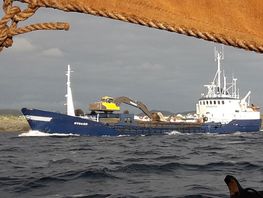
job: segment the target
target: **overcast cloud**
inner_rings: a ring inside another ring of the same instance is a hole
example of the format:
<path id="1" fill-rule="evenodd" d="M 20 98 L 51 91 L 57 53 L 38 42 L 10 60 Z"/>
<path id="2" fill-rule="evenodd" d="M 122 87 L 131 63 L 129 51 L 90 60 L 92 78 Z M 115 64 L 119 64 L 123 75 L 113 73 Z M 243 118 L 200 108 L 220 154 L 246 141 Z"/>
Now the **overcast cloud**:
<path id="1" fill-rule="evenodd" d="M 8 108 L 19 109 L 23 107 L 27 107 L 61 111 L 65 110 L 65 72 L 67 65 L 71 64 L 73 70 L 72 79 L 73 97 L 77 108 L 87 109 L 87 105 L 105 95 L 116 96 L 128 96 L 134 99 L 142 101 L 152 109 L 169 110 L 173 112 L 195 110 L 195 104 L 204 90 L 203 85 L 208 83 L 213 79 L 216 69 L 213 49 L 216 44 L 177 34 L 113 20 L 89 15 L 62 12 L 42 8 L 29 22 L 34 22 L 59 21 L 68 21 L 71 25 L 70 31 L 39 31 L 15 37 L 13 47 L 5 50 L 1 53 L 0 66 L 1 73 L 0 77 L 0 108 Z M 244 96 L 250 89 L 252 92 L 251 99 L 253 103 L 263 107 L 262 79 L 263 63 L 263 55 L 229 47 L 225 47 L 225 58 L 223 65 L 229 77 L 233 74 L 238 78 L 241 96 Z"/>

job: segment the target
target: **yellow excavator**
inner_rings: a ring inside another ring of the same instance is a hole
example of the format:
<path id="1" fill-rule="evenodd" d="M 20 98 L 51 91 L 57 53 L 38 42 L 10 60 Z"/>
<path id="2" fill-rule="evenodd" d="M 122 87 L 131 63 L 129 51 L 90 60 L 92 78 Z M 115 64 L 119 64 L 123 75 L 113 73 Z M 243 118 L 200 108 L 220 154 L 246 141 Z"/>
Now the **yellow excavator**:
<path id="1" fill-rule="evenodd" d="M 140 109 L 141 110 L 151 119 L 153 119 L 153 115 L 152 114 L 148 109 L 146 105 L 141 102 L 137 101 L 135 101 L 127 97 L 123 96 L 115 98 L 107 96 L 105 96 L 101 98 L 101 101 L 93 103 L 89 105 L 89 110 L 93 112 L 100 111 L 100 112 L 111 113 L 114 111 L 120 111 L 120 104 L 124 103 Z"/>
<path id="2" fill-rule="evenodd" d="M 89 105 L 89 110 L 92 111 L 102 111 L 106 113 L 110 113 L 114 111 L 120 111 L 120 106 L 118 105 L 114 102 L 114 98 L 113 98 L 109 96 L 103 96 L 101 99 L 101 101 L 93 103 Z"/>

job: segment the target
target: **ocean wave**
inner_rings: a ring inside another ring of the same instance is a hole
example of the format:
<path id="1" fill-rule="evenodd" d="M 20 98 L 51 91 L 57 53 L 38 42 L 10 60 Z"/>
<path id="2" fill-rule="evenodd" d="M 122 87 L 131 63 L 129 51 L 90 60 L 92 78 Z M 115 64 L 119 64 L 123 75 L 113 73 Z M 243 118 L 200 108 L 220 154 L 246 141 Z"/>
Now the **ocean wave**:
<path id="1" fill-rule="evenodd" d="M 96 194 L 91 194 L 87 195 L 81 194 L 74 195 L 63 197 L 64 198 L 139 198 L 138 196 L 123 194 L 119 194 L 113 195 L 115 194 L 110 194 L 94 193 Z"/>
<path id="2" fill-rule="evenodd" d="M 208 192 L 215 191 L 216 189 L 215 187 L 211 186 L 205 186 L 197 184 L 193 184 L 191 185 L 186 185 L 185 187 L 189 189 L 189 191 L 201 191 Z"/>
<path id="3" fill-rule="evenodd" d="M 92 194 L 88 195 L 82 194 L 78 194 L 74 195 L 70 195 L 63 198 L 104 198 L 111 197 L 111 194 Z"/>
<path id="4" fill-rule="evenodd" d="M 68 180 L 73 180 L 81 178 L 98 179 L 118 179 L 118 177 L 113 175 L 113 174 L 108 173 L 111 171 L 109 169 L 105 168 L 103 169 L 87 170 L 69 171 L 57 174 L 56 177 L 61 178 Z"/>
<path id="5" fill-rule="evenodd" d="M 80 148 L 70 148 L 69 151 L 77 152 L 84 151 L 92 151 L 95 150 L 91 147 L 84 147 L 86 148 L 82 147 L 78 147 Z"/>
<path id="6" fill-rule="evenodd" d="M 21 151 L 21 148 L 19 147 L 7 147 L 9 148 L 4 148 L 0 150 L 2 152 L 17 152 Z"/>
<path id="7" fill-rule="evenodd" d="M 21 179 L 20 178 L 6 177 L 0 177 L 0 184 L 1 188 L 3 186 L 16 185 L 21 183 Z"/>
<path id="8" fill-rule="evenodd" d="M 75 162 L 73 160 L 66 158 L 62 159 L 56 160 L 51 160 L 48 162 L 48 166 L 56 164 L 74 164 Z"/>
<path id="9" fill-rule="evenodd" d="M 45 187 L 49 184 L 54 183 L 65 182 L 66 180 L 64 179 L 51 176 L 45 176 L 47 177 L 43 177 L 35 179 L 25 179 L 27 180 L 20 183 L 23 183 L 19 185 L 13 190 L 16 192 L 20 192 L 31 191 L 33 189 Z"/>
<path id="10" fill-rule="evenodd" d="M 119 178 L 111 174 L 104 170 L 97 170 L 95 171 L 82 171 L 82 172 L 78 174 L 78 178 L 85 178 L 100 179 L 117 179 Z"/>
<path id="11" fill-rule="evenodd" d="M 186 159 L 186 157 L 185 156 L 173 155 L 161 155 L 163 156 L 156 157 L 155 160 L 175 160 Z"/>
<path id="12" fill-rule="evenodd" d="M 6 183 L 7 181 L 9 186 L 11 181 L 12 185 L 16 184 L 20 184 L 15 187 L 14 191 L 17 192 L 23 192 L 37 188 L 40 188 L 49 186 L 55 184 L 61 183 L 78 180 L 79 179 L 87 179 L 98 180 L 113 179 L 117 179 L 119 178 L 115 176 L 109 173 L 108 173 L 106 169 L 101 169 L 103 170 L 86 170 L 72 171 L 68 171 L 56 174 L 54 174 L 37 178 L 18 178 L 20 179 L 12 178 L 14 179 L 2 178 Z"/>
<path id="13" fill-rule="evenodd" d="M 135 163 L 131 164 L 121 167 L 120 167 L 115 171 L 130 173 L 159 173 L 173 171 L 181 170 L 188 171 L 199 171 L 197 172 L 206 171 L 211 171 L 213 172 L 218 171 L 222 171 L 222 169 L 229 169 L 227 168 L 234 169 L 232 168 L 243 170 L 253 170 L 261 168 L 261 166 L 248 162 L 233 162 L 229 161 L 225 162 L 219 161 L 221 162 L 213 162 L 205 164 L 190 164 L 180 163 L 174 162 L 176 163 L 156 164 L 141 164 Z"/>
<path id="14" fill-rule="evenodd" d="M 141 164 L 133 163 L 135 164 L 131 164 L 121 167 L 119 167 L 116 171 L 120 172 L 131 173 L 150 173 L 154 172 L 155 173 L 160 173 L 175 170 L 185 165 L 183 165 L 179 163 L 175 163 L 159 164 Z"/>
<path id="15" fill-rule="evenodd" d="M 227 197 L 224 195 L 219 195 L 205 194 L 199 194 L 195 195 L 188 195 L 177 197 L 180 198 L 222 198 L 220 197 L 225 198 Z"/>
<path id="16" fill-rule="evenodd" d="M 150 150 L 143 151 L 137 150 L 133 151 L 130 151 L 126 153 L 132 154 L 138 156 L 152 155 L 159 154 L 159 152 L 158 151 Z"/>

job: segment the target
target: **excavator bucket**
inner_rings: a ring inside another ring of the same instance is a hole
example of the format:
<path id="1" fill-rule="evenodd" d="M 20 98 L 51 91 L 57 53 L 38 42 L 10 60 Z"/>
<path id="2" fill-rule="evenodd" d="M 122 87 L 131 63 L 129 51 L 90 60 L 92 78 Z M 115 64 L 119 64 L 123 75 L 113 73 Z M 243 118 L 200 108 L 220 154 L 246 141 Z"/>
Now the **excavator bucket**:
<path id="1" fill-rule="evenodd" d="M 206 0 L 186 0 L 188 1 L 177 0 L 91 0 L 18 0 L 35 6 L 59 9 L 64 11 L 79 12 L 115 19 L 173 32 L 220 43 L 258 52 L 263 52 L 263 0 L 222 0 L 218 1 Z"/>

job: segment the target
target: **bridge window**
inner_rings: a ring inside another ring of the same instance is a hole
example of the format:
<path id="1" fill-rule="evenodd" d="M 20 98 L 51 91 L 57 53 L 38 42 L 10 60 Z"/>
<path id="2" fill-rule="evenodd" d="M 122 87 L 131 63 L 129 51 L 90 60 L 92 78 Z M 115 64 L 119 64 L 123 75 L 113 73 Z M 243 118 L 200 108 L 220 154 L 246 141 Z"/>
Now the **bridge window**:
<path id="1" fill-rule="evenodd" d="M 212 105 L 212 101 L 210 101 L 211 106 Z"/>
<path id="2" fill-rule="evenodd" d="M 224 105 L 224 101 L 222 101 L 223 106 Z"/>
<path id="3" fill-rule="evenodd" d="M 214 104 L 216 104 L 216 101 L 214 101 Z"/>
<path id="4" fill-rule="evenodd" d="M 206 101 L 207 106 L 208 105 L 208 101 Z"/>
<path id="5" fill-rule="evenodd" d="M 218 104 L 220 104 L 220 101 L 218 101 Z"/>

